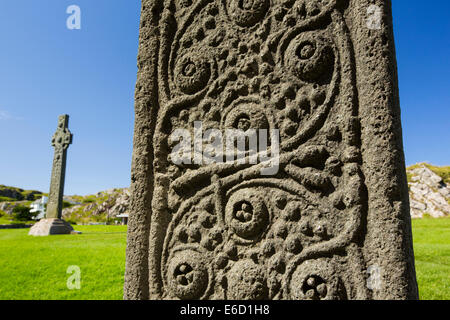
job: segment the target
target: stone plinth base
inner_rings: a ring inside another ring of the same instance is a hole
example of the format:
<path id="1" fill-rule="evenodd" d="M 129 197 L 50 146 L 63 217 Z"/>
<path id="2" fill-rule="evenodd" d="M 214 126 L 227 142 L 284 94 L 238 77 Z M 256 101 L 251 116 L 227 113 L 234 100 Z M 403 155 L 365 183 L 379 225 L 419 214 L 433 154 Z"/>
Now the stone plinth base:
<path id="1" fill-rule="evenodd" d="M 43 219 L 35 224 L 30 230 L 29 235 L 36 236 L 61 235 L 64 234 L 70 234 L 74 230 L 70 224 L 65 221 L 61 219 Z"/>

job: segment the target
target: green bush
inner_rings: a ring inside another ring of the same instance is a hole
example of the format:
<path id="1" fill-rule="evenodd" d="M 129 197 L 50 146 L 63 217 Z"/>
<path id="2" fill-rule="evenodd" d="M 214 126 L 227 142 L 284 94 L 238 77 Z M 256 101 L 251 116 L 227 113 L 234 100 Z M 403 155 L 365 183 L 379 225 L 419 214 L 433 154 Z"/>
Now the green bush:
<path id="1" fill-rule="evenodd" d="M 23 206 L 19 205 L 13 209 L 13 216 L 15 220 L 20 221 L 29 221 L 33 219 L 37 214 L 38 213 L 32 213 L 30 212 L 30 208 Z"/>
<path id="2" fill-rule="evenodd" d="M 408 183 L 411 183 L 412 182 L 413 174 L 412 173 L 408 173 L 407 171 L 407 179 Z"/>
<path id="3" fill-rule="evenodd" d="M 70 203 L 66 201 L 63 201 L 63 209 L 72 207 L 73 205 Z"/>

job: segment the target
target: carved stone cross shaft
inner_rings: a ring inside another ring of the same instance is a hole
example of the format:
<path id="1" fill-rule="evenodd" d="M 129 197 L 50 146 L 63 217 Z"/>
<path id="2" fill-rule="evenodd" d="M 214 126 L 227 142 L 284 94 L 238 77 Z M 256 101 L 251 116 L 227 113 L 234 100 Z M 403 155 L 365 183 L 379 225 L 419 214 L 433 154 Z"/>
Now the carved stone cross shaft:
<path id="1" fill-rule="evenodd" d="M 180 300 L 329 300 L 334 299 L 379 300 L 418 299 L 418 292 L 415 271 L 407 183 L 402 142 L 401 122 L 391 8 L 391 0 L 143 0 L 135 111 L 135 133 L 124 298 L 129 299 Z M 255 164 L 250 134 L 244 147 L 230 148 L 220 138 L 235 130 L 260 133 L 279 132 L 277 137 L 266 140 L 258 137 L 258 158 Z M 219 150 L 206 161 L 198 161 L 190 141 L 184 149 L 188 137 L 198 137 L 199 121 L 210 132 L 194 143 L 194 150 Z M 279 151 L 276 166 L 260 160 Z M 228 161 L 236 157 L 235 151 L 244 156 L 244 161 Z M 186 133 L 178 143 L 173 138 L 181 132 Z"/>
<path id="2" fill-rule="evenodd" d="M 68 128 L 69 119 L 69 115 L 60 115 L 58 122 L 58 127 L 52 139 L 52 145 L 55 149 L 51 180 L 49 199 L 46 217 L 48 219 L 54 218 L 61 219 L 62 213 L 63 200 L 66 164 L 67 154 L 67 150 L 72 141 L 73 136 Z"/>

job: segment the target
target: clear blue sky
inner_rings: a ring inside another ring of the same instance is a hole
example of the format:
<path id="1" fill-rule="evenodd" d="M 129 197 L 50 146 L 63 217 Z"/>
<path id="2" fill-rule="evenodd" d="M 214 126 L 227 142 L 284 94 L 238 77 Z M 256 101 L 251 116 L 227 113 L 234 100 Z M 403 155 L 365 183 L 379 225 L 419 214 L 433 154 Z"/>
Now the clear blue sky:
<path id="1" fill-rule="evenodd" d="M 70 128 L 75 135 L 74 142 L 69 151 L 65 194 L 89 194 L 111 188 L 128 186 L 130 181 L 133 123 L 133 97 L 137 71 L 136 64 L 140 4 L 140 0 L 2 0 L 0 6 L 0 141 L 0 183 L 29 189 L 48 190 L 53 154 L 49 141 L 56 128 L 58 114 L 71 114 Z M 437 165 L 450 165 L 450 18 L 450 0 L 436 0 L 426 4 L 421 1 L 394 0 L 393 4 L 399 73 L 404 139 L 407 165 L 426 160 Z M 77 4 L 82 10 L 81 30 L 66 29 L 67 6 Z"/>

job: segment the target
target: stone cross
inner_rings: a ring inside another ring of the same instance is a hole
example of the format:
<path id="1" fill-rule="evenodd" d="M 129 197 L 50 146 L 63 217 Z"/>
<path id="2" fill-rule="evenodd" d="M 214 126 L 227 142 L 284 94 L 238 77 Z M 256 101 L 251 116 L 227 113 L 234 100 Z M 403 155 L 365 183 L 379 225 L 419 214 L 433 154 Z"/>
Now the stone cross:
<path id="1" fill-rule="evenodd" d="M 225 299 L 238 300 L 261 299 L 289 300 L 370 299 L 418 299 L 413 253 L 408 192 L 403 149 L 391 6 L 389 0 L 143 0 L 141 22 L 135 107 L 135 128 L 129 225 L 124 299 Z M 221 144 L 231 136 L 230 131 L 241 133 L 243 138 L 236 148 L 232 137 L 231 149 Z M 257 155 L 245 146 L 255 145 L 255 138 L 259 144 Z M 229 161 L 239 154 L 244 161 Z M 274 168 L 269 175 L 261 169 Z M 270 153 L 272 161 L 265 160 Z"/>
<path id="2" fill-rule="evenodd" d="M 69 119 L 69 115 L 60 115 L 58 122 L 58 127 L 52 139 L 52 145 L 55 149 L 51 179 L 51 183 L 48 203 L 46 217 L 48 219 L 56 218 L 54 219 L 61 219 L 62 215 L 63 201 L 65 177 L 67 153 L 67 150 L 72 141 L 73 136 L 68 129 Z"/>

